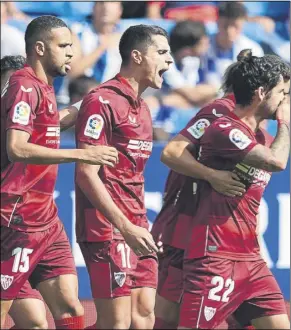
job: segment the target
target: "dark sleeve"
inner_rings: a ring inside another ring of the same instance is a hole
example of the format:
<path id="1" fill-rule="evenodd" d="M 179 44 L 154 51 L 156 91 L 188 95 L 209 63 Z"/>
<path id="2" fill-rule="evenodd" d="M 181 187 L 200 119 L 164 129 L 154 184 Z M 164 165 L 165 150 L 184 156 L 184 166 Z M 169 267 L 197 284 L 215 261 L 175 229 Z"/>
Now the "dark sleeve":
<path id="1" fill-rule="evenodd" d="M 211 147 L 211 151 L 213 154 L 226 159 L 229 159 L 237 163 L 242 161 L 245 157 L 258 143 L 250 135 L 244 128 L 227 121 L 221 122 L 220 123 L 216 122 L 211 125 L 207 130 L 201 142 L 202 149 Z"/>
<path id="2" fill-rule="evenodd" d="M 15 80 L 17 81 L 12 81 L 3 97 L 2 103 L 4 108 L 3 110 L 7 112 L 6 129 L 16 129 L 28 132 L 31 135 L 33 128 L 33 122 L 36 116 L 36 112 L 38 104 L 38 94 L 35 87 L 28 81 L 22 80 L 24 81 Z"/>
<path id="3" fill-rule="evenodd" d="M 110 142 L 112 131 L 111 115 L 109 105 L 101 102 L 97 93 L 93 93 L 88 95 L 84 98 L 79 112 L 77 121 L 76 126 L 76 136 L 77 142 L 83 142 L 88 144 L 97 145 L 108 145 Z"/>

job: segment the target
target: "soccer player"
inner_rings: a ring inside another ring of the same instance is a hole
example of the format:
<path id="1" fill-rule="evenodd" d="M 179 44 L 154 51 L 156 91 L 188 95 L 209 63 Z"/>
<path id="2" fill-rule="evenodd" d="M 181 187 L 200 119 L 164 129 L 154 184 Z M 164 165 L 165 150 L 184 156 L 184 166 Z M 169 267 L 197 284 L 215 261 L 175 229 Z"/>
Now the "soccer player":
<path id="1" fill-rule="evenodd" d="M 115 148 L 105 146 L 82 150 L 59 150 L 59 137 L 60 127 L 72 124 L 77 108 L 73 107 L 62 112 L 58 113 L 52 85 L 54 77 L 67 74 L 72 56 L 70 31 L 63 21 L 53 16 L 40 16 L 29 23 L 25 35 L 27 65 L 13 74 L 3 89 L 1 97 L 1 326 L 4 326 L 5 319 L 13 302 L 28 279 L 33 287 L 40 291 L 51 311 L 57 328 L 68 329 L 79 329 L 84 327 L 83 308 L 78 299 L 76 270 L 69 243 L 63 227 L 57 215 L 57 209 L 53 199 L 53 194 L 57 172 L 57 164 L 76 161 L 102 165 L 114 166 L 118 156 Z"/>
<path id="2" fill-rule="evenodd" d="M 227 116 L 219 118 L 208 127 L 200 141 L 199 161 L 204 165 L 217 169 L 234 171 L 246 185 L 247 191 L 243 196 L 230 198 L 217 193 L 207 182 L 200 180 L 198 186 L 199 206 L 194 217 L 189 242 L 185 251 L 183 268 L 184 284 L 179 323 L 180 328 L 194 328 L 213 329 L 234 312 L 237 319 L 243 324 L 250 322 L 258 329 L 289 329 L 290 327 L 283 296 L 277 283 L 261 256 L 256 231 L 258 210 L 263 192 L 271 177 L 271 172 L 282 171 L 287 165 L 289 153 L 290 105 L 290 94 L 285 95 L 285 86 L 279 62 L 267 57 L 258 58 L 249 53 L 234 70 L 233 88 L 236 101 L 234 112 Z M 259 126 L 262 120 L 276 118 L 278 122 L 278 131 L 275 140 Z"/>
<path id="3" fill-rule="evenodd" d="M 162 153 L 162 160 L 172 169 L 168 177 L 165 189 L 164 204 L 152 227 L 152 234 L 156 242 L 163 244 L 163 252 L 159 254 L 159 276 L 155 311 L 156 317 L 155 328 L 176 328 L 179 320 L 179 307 L 182 295 L 183 281 L 183 256 L 187 241 L 187 235 L 191 221 L 191 215 L 195 212 L 197 193 L 197 177 L 206 180 L 214 189 L 231 197 L 236 189 L 238 193 L 243 192 L 234 180 L 239 179 L 236 175 L 233 180 L 230 172 L 218 171 L 206 167 L 195 160 L 198 154 L 200 139 L 203 135 L 206 127 L 215 120 L 225 115 L 229 115 L 235 106 L 234 97 L 232 93 L 232 87 L 233 71 L 240 62 L 235 62 L 225 73 L 222 89 L 225 93 L 225 97 L 209 104 L 200 111 L 175 138 L 170 141 Z M 278 63 L 285 81 L 285 88 L 287 94 L 290 87 L 290 66 L 282 61 L 278 56 L 265 55 L 269 58 Z M 242 58 L 247 51 L 242 51 L 237 58 Z"/>
<path id="4" fill-rule="evenodd" d="M 155 291 L 157 283 L 157 259 L 155 253 L 157 249 L 149 232 L 144 201 L 144 180 L 143 171 L 152 149 L 152 125 L 150 111 L 140 95 L 149 87 L 161 88 L 163 80 L 162 75 L 169 67 L 173 60 L 170 54 L 167 33 L 161 28 L 156 26 L 136 25 L 127 29 L 121 38 L 119 47 L 122 60 L 120 74 L 91 92 L 83 101 L 79 114 L 76 130 L 78 148 L 87 148 L 91 145 L 110 144 L 116 147 L 119 152 L 119 162 L 114 170 L 104 167 L 78 164 L 76 168 L 76 223 L 77 239 L 80 245 L 90 277 L 92 293 L 96 305 L 98 329 L 126 329 L 130 327 L 136 329 L 152 329 L 154 322 Z M 132 240 L 131 235 L 136 235 L 136 240 L 139 244 Z"/>

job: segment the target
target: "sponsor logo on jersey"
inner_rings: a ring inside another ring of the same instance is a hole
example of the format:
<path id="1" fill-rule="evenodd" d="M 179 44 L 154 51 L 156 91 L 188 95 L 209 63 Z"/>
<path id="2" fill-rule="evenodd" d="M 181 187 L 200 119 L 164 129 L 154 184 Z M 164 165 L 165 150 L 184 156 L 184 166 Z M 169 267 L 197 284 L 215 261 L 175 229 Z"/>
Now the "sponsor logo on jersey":
<path id="1" fill-rule="evenodd" d="M 212 308 L 212 307 L 205 306 L 204 309 L 204 314 L 206 321 L 210 321 L 214 316 L 216 312 L 216 308 Z"/>
<path id="2" fill-rule="evenodd" d="M 218 117 L 218 118 L 223 116 L 223 114 L 220 114 L 216 112 L 216 109 L 213 109 L 212 112 L 213 115 L 217 117 Z"/>
<path id="3" fill-rule="evenodd" d="M 84 131 L 84 135 L 90 137 L 91 137 L 97 140 L 99 138 L 102 131 L 104 125 L 104 121 L 102 117 L 100 115 L 96 114 L 92 115 L 88 118 L 86 126 Z"/>
<path id="4" fill-rule="evenodd" d="M 124 272 L 114 272 L 114 277 L 117 284 L 121 287 L 124 285 L 126 278 L 126 273 Z"/>
<path id="5" fill-rule="evenodd" d="M 205 119 L 199 119 L 197 122 L 187 129 L 187 130 L 194 138 L 199 139 L 203 136 L 207 127 L 211 125 L 210 124 L 209 120 Z"/>
<path id="6" fill-rule="evenodd" d="M 271 178 L 271 174 L 270 173 L 260 169 L 247 165 L 243 163 L 238 163 L 236 166 L 236 173 L 238 173 L 240 177 L 247 180 L 249 182 L 259 184 L 259 181 L 263 186 L 267 185 Z"/>
<path id="7" fill-rule="evenodd" d="M 241 150 L 243 150 L 247 148 L 251 143 L 252 142 L 251 139 L 240 130 L 235 128 L 230 131 L 229 136 L 230 141 Z"/>
<path id="8" fill-rule="evenodd" d="M 46 136 L 51 137 L 60 136 L 60 127 L 47 127 L 47 129 Z"/>
<path id="9" fill-rule="evenodd" d="M 28 93 L 32 92 L 32 88 L 27 88 L 27 89 L 23 86 L 21 84 L 21 90 L 26 93 Z"/>
<path id="10" fill-rule="evenodd" d="M 11 285 L 13 281 L 14 277 L 15 276 L 2 275 L 1 273 L 1 285 L 4 290 L 7 290 Z"/>
<path id="11" fill-rule="evenodd" d="M 153 143 L 148 141 L 134 140 L 130 140 L 127 147 L 128 149 L 137 150 L 147 151 L 151 152 L 152 151 Z"/>
<path id="12" fill-rule="evenodd" d="M 99 101 L 104 104 L 109 104 L 110 103 L 109 100 L 105 100 L 101 97 L 103 96 L 99 96 Z"/>
<path id="13" fill-rule="evenodd" d="M 15 123 L 18 123 L 23 125 L 27 125 L 29 121 L 30 116 L 31 108 L 28 103 L 24 102 L 25 101 L 21 101 L 15 105 L 14 110 L 12 121 Z"/>

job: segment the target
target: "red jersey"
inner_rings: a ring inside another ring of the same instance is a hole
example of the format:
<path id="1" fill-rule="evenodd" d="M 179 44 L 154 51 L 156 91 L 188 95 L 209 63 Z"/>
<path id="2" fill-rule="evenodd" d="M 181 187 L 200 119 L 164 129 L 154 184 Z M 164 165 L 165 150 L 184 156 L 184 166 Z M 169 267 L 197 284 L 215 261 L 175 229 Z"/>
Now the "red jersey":
<path id="1" fill-rule="evenodd" d="M 118 75 L 111 80 L 102 84 L 92 91 L 84 99 L 79 114 L 76 127 L 76 137 L 77 143 L 81 142 L 93 145 L 112 145 L 119 151 L 119 163 L 113 168 L 102 166 L 99 171 L 99 176 L 116 205 L 134 224 L 148 228 L 144 199 L 144 169 L 152 150 L 152 122 L 150 112 L 145 102 L 140 98 L 136 97 L 132 88 L 122 76 Z M 116 238 L 121 238 L 119 231 L 105 218 L 101 212 L 94 208 L 80 188 L 76 184 L 76 232 L 78 241 L 104 241 Z"/>
<path id="2" fill-rule="evenodd" d="M 194 218 L 191 238 L 185 254 L 186 258 L 199 258 L 205 256 L 210 256 L 232 260 L 251 261 L 261 258 L 256 232 L 258 210 L 263 193 L 271 177 L 271 173 L 253 167 L 243 163 L 243 159 L 254 146 L 261 144 L 269 147 L 274 139 L 265 131 L 260 129 L 255 135 L 234 113 L 228 116 L 218 119 L 208 128 L 200 142 L 200 162 L 207 166 L 215 169 L 232 171 L 236 172 L 246 186 L 247 190 L 243 196 L 231 198 L 218 193 L 206 182 L 199 182 L 199 206 Z"/>
<path id="3" fill-rule="evenodd" d="M 165 194 L 163 206 L 154 223 L 152 229 L 153 238 L 157 241 L 161 240 L 165 244 L 173 246 L 180 249 L 185 249 L 187 245 L 187 239 L 195 211 L 198 202 L 197 195 L 197 185 L 198 181 L 196 179 L 179 174 L 170 170 L 165 189 Z M 191 141 L 192 144 L 196 146 L 193 157 L 197 158 L 200 144 L 200 140 L 204 133 L 206 128 L 215 120 L 230 113 L 234 109 L 235 103 L 233 95 L 227 97 L 218 99 L 202 108 L 192 120 L 190 120 L 186 127 L 179 133 Z"/>
<path id="4" fill-rule="evenodd" d="M 59 117 L 53 88 L 37 78 L 31 67 L 27 66 L 16 72 L 11 77 L 7 89 L 4 89 L 1 99 L 1 225 L 9 227 L 21 231 L 42 231 L 46 229 L 57 221 L 57 209 L 53 199 L 53 195 L 57 174 L 58 165 L 39 165 L 27 164 L 23 162 L 10 162 L 8 158 L 6 147 L 6 135 L 8 129 L 14 129 L 24 131 L 30 134 L 29 142 L 35 144 L 46 147 L 55 149 L 59 148 L 60 138 L 60 128 Z"/>

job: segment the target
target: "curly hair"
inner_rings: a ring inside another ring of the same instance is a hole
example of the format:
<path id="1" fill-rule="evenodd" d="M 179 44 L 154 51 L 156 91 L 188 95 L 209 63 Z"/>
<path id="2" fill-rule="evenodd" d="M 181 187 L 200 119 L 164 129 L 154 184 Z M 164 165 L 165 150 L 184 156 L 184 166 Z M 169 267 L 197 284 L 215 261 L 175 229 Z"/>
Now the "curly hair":
<path id="1" fill-rule="evenodd" d="M 252 56 L 252 52 L 249 48 L 241 51 L 237 58 L 237 62 L 228 67 L 224 76 L 222 88 L 225 92 L 231 90 L 233 91 L 236 99 L 236 103 L 245 106 L 250 105 L 254 96 L 255 92 L 259 87 L 263 87 L 266 92 L 268 92 L 276 86 L 283 75 L 284 78 L 290 77 L 290 66 L 288 69 L 288 64 L 283 61 L 280 57 L 268 55 L 261 57 Z"/>
<path id="2" fill-rule="evenodd" d="M 19 55 L 15 56 L 5 56 L 2 58 L 1 59 L 1 76 L 10 70 L 18 70 L 22 68 L 25 64 L 26 60 L 23 56 Z"/>

